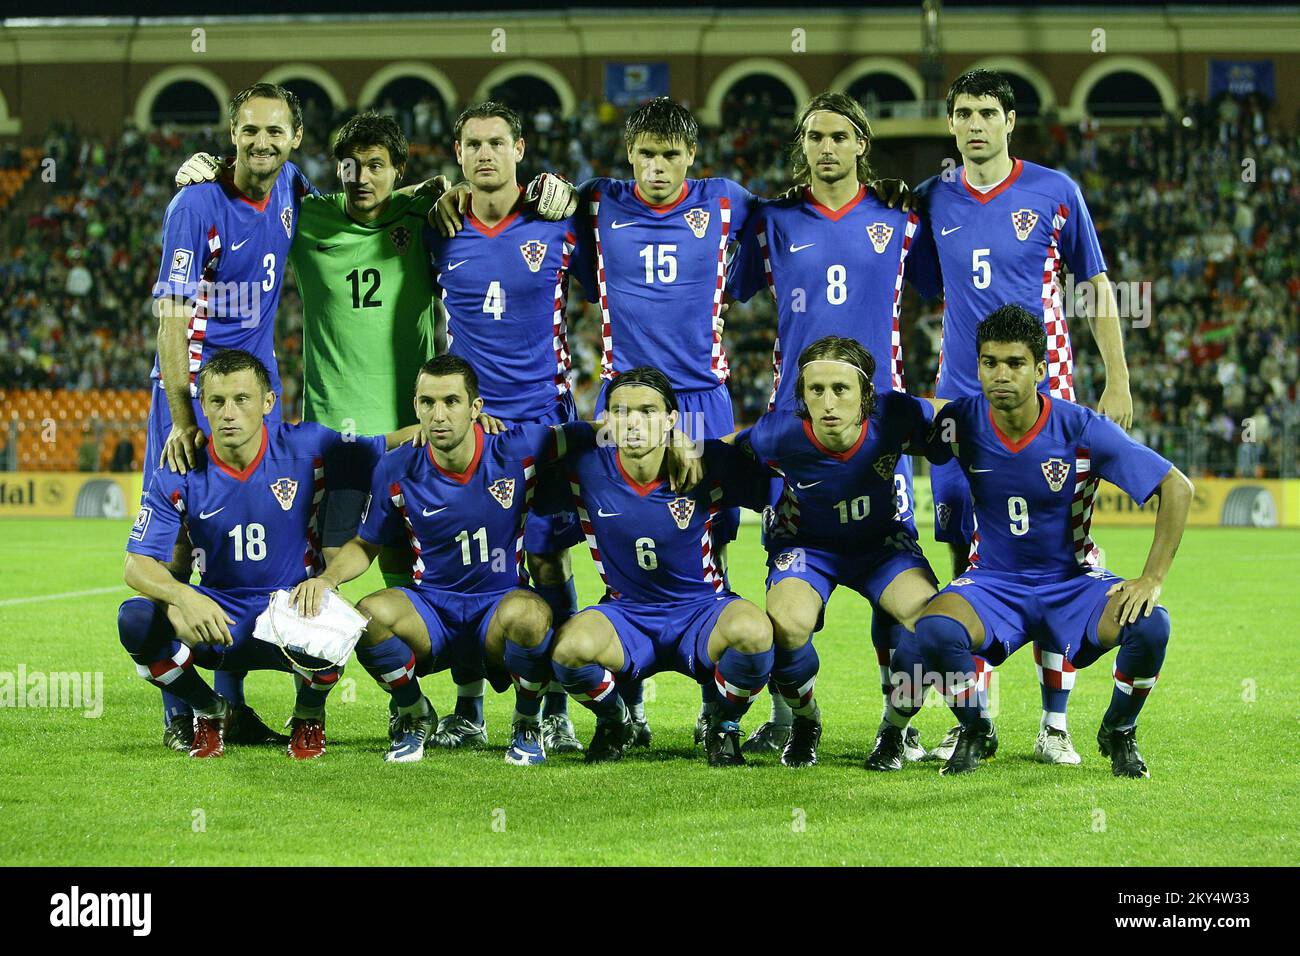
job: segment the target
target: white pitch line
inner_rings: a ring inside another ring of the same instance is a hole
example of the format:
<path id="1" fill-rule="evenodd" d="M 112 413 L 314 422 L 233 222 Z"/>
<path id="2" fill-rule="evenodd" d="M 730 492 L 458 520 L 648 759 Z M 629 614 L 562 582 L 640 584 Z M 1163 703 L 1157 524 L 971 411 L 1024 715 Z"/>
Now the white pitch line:
<path id="1" fill-rule="evenodd" d="M 0 600 L 0 607 L 88 596 L 110 593 L 129 590 L 124 584 L 115 586 L 43 595 Z"/>

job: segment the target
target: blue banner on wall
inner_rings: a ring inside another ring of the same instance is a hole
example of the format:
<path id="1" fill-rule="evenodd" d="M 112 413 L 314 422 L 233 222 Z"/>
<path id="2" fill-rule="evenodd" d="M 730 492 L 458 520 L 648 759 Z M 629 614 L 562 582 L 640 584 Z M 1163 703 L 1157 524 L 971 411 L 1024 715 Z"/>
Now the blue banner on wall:
<path id="1" fill-rule="evenodd" d="M 652 98 L 669 95 L 669 71 L 667 62 L 645 63 L 610 63 L 605 64 L 604 94 L 607 101 L 619 107 L 633 105 Z"/>
<path id="2" fill-rule="evenodd" d="M 1210 60 L 1209 97 L 1213 99 L 1223 92 L 1236 97 L 1245 97 L 1253 93 L 1261 94 L 1270 101 L 1275 101 L 1275 71 L 1274 62 L 1270 60 L 1238 61 Z"/>

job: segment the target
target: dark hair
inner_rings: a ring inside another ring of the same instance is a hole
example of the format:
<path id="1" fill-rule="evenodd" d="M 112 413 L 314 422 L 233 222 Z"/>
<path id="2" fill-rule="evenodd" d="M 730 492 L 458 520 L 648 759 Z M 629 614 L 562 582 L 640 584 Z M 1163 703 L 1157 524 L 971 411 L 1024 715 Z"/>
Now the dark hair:
<path id="1" fill-rule="evenodd" d="M 791 177 L 796 184 L 805 185 L 811 183 L 811 173 L 804 150 L 803 141 L 807 121 L 814 112 L 823 111 L 835 113 L 847 119 L 857 132 L 858 137 L 865 140 L 866 147 L 863 153 L 857 160 L 857 178 L 860 183 L 869 183 L 875 178 L 869 162 L 873 134 L 866 112 L 856 100 L 841 92 L 823 92 L 812 98 L 799 117 L 790 145 Z"/>
<path id="2" fill-rule="evenodd" d="M 332 154 L 339 163 L 349 159 L 356 150 L 381 146 L 387 149 L 392 165 L 401 170 L 407 162 L 409 148 L 407 139 L 394 119 L 372 110 L 355 115 L 345 122 L 335 135 Z"/>
<path id="3" fill-rule="evenodd" d="M 645 134 L 660 138 L 670 143 L 680 141 L 689 149 L 696 149 L 698 142 L 698 125 L 689 110 L 667 97 L 658 97 L 639 106 L 629 113 L 625 121 L 624 138 L 626 147 L 631 150 L 638 135 Z"/>
<path id="4" fill-rule="evenodd" d="M 1019 305 L 1007 304 L 990 313 L 977 327 L 976 342 L 977 355 L 985 342 L 1021 343 L 1028 347 L 1036 363 L 1042 362 L 1046 354 L 1046 334 L 1043 320 Z"/>
<path id="5" fill-rule="evenodd" d="M 949 89 L 946 100 L 947 115 L 952 118 L 956 96 L 960 94 L 967 94 L 975 97 L 992 96 L 998 100 L 1005 114 L 1015 110 L 1015 98 L 1013 89 L 1005 76 L 995 71 L 984 69 L 976 69 L 964 73 L 955 80 Z"/>
<path id="6" fill-rule="evenodd" d="M 291 90 L 275 84 L 265 83 L 256 83 L 236 93 L 230 101 L 228 108 L 229 120 L 232 128 L 236 123 L 240 109 L 247 100 L 254 98 L 280 99 L 285 102 L 291 112 L 293 128 L 295 132 L 303 128 L 303 117 L 299 98 Z"/>
<path id="7" fill-rule="evenodd" d="M 202 393 L 205 379 L 210 375 L 219 375 L 224 376 L 247 370 L 253 371 L 264 392 L 272 391 L 271 377 L 267 367 L 254 355 L 246 351 L 237 349 L 226 349 L 218 352 L 206 360 L 200 370 L 197 377 L 198 392 Z"/>
<path id="8" fill-rule="evenodd" d="M 678 401 L 670 381 L 662 371 L 652 366 L 639 366 L 616 375 L 610 385 L 606 394 L 606 405 L 612 404 L 612 397 L 615 390 L 622 387 L 632 385 L 640 385 L 651 388 L 663 396 L 668 412 L 678 411 Z"/>
<path id="9" fill-rule="evenodd" d="M 851 338 L 840 336 L 825 336 L 806 347 L 798 356 L 798 375 L 795 388 L 796 402 L 796 416 L 809 421 L 811 417 L 803 397 L 805 380 L 804 367 L 811 362 L 821 360 L 833 360 L 847 363 L 857 368 L 862 377 L 862 397 L 860 411 L 863 422 L 870 417 L 875 407 L 874 375 L 876 370 L 876 360 L 862 344 Z"/>
<path id="10" fill-rule="evenodd" d="M 459 374 L 463 379 L 469 399 L 471 403 L 480 396 L 478 378 L 470 363 L 458 356 L 446 353 L 430 359 L 423 364 L 417 374 L 417 382 L 420 375 L 428 375 L 436 377 L 454 375 Z"/>
<path id="11" fill-rule="evenodd" d="M 465 124 L 472 119 L 484 119 L 496 117 L 505 121 L 509 127 L 512 138 L 516 140 L 521 139 L 523 134 L 521 117 L 514 110 L 502 103 L 489 100 L 465 109 L 457 118 L 453 128 L 454 140 L 459 143 Z"/>

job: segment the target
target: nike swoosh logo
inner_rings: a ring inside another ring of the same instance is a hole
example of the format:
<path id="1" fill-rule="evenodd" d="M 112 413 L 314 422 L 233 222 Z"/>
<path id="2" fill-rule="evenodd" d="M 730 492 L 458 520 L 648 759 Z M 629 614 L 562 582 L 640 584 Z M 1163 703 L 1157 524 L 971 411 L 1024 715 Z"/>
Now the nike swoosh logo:
<path id="1" fill-rule="evenodd" d="M 806 244 L 797 246 L 792 243 L 789 247 L 789 252 L 792 253 L 797 253 L 797 252 L 815 245 L 815 243 Z"/>
<path id="2" fill-rule="evenodd" d="M 611 223 L 610 228 L 613 229 L 618 229 L 635 224 L 635 221 L 631 221 L 625 222 L 620 223 L 615 221 Z"/>
<path id="3" fill-rule="evenodd" d="M 444 507 L 431 510 L 427 509 L 423 509 L 423 515 L 426 517 L 435 515 L 441 512 L 447 510 L 448 505 Z"/>
<path id="4" fill-rule="evenodd" d="M 971 468 L 968 470 L 972 473 L 991 473 L 995 469 L 983 469 Z"/>
<path id="5" fill-rule="evenodd" d="M 796 482 L 796 487 L 801 490 L 813 487 L 822 483 L 825 480 L 821 480 L 809 483 Z"/>
<path id="6" fill-rule="evenodd" d="M 238 243 L 231 245 L 231 250 L 235 251 L 242 247 L 243 245 L 247 243 L 248 239 L 246 239 Z"/>
<path id="7" fill-rule="evenodd" d="M 941 229 L 941 236 L 945 236 L 962 228 L 960 225 L 955 227 Z"/>
<path id="8" fill-rule="evenodd" d="M 340 244 L 317 244 L 317 251 L 324 252 L 334 249 L 334 248 L 338 248 Z"/>
<path id="9" fill-rule="evenodd" d="M 219 508 L 214 511 L 209 513 L 201 511 L 199 515 L 199 519 L 206 519 L 214 516 L 224 510 L 224 506 Z"/>
<path id="10" fill-rule="evenodd" d="M 467 262 L 469 260 L 462 260 L 455 263 L 448 263 L 447 267 L 447 271 L 452 271 Z"/>
<path id="11" fill-rule="evenodd" d="M 598 508 L 598 516 L 606 518 L 619 516 L 623 513 L 605 513 L 602 508 Z"/>

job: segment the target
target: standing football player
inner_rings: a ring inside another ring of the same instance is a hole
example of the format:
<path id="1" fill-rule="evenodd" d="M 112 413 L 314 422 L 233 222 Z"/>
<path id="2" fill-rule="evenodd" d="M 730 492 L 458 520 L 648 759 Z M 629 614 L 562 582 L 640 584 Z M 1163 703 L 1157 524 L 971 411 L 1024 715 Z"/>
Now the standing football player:
<path id="1" fill-rule="evenodd" d="M 615 674 L 639 681 L 661 670 L 674 670 L 715 687 L 719 701 L 704 740 L 711 766 L 743 765 L 738 725 L 752 698 L 766 685 L 772 667 L 772 625 L 764 611 L 730 591 L 714 549 L 714 524 L 728 507 L 762 501 L 768 485 L 767 470 L 755 468 L 744 453 L 716 440 L 702 443 L 702 480 L 683 494 L 670 489 L 667 445 L 681 415 L 677 397 L 666 375 L 656 368 L 624 369 L 607 389 L 606 402 L 612 444 L 576 452 L 566 462 L 573 497 L 595 564 L 608 590 L 604 600 L 574 616 L 558 633 L 553 653 L 554 673 L 567 690 L 597 715 L 596 731 L 585 756 L 588 762 L 618 760 L 636 735 L 632 713 L 615 687 Z"/>
<path id="2" fill-rule="evenodd" d="M 1125 430 L 1132 422 L 1132 403 L 1115 298 L 1094 226 L 1078 186 L 1063 173 L 1012 157 L 1008 144 L 1016 122 L 1014 95 L 1007 78 L 989 70 L 973 70 L 955 80 L 947 95 L 948 124 L 964 163 L 959 169 L 928 179 L 916 190 L 926 207 L 927 226 L 914 252 L 914 278 L 921 292 L 931 298 L 942 292 L 945 300 L 937 396 L 950 399 L 979 394 L 974 332 L 980 320 L 1002 304 L 1015 303 L 1042 317 L 1047 339 L 1047 374 L 1037 387 L 1050 397 L 1075 401 L 1072 350 L 1058 282 L 1062 261 L 1076 277 L 1091 283 L 1096 308 L 1087 316 L 1106 369 L 1106 384 L 1097 409 Z M 936 538 L 950 544 L 954 577 L 961 576 L 973 547 L 968 483 L 954 463 L 931 470 Z M 1041 685 L 1043 713 L 1034 758 L 1056 764 L 1078 764 L 1065 719 L 1069 689 Z M 946 755 L 956 738 L 956 727 L 937 752 Z"/>
<path id="3" fill-rule="evenodd" d="M 288 156 L 302 141 L 302 117 L 298 99 L 291 91 L 269 84 L 256 84 L 237 93 L 229 103 L 230 136 L 236 151 L 234 168 L 219 179 L 178 192 L 169 204 L 163 226 L 161 268 L 153 292 L 160 321 L 145 453 L 146 491 L 150 474 L 163 460 L 182 474 L 199 462 L 207 426 L 197 393 L 197 375 L 210 356 L 223 349 L 239 348 L 254 354 L 269 372 L 272 391 L 282 394 L 273 344 L 275 319 L 286 261 L 303 197 L 314 190 Z M 229 739 L 241 743 L 283 743 L 287 739 L 271 731 L 244 702 L 243 675 L 234 669 L 217 674 L 217 690 L 234 706 Z M 191 750 L 192 714 L 181 698 L 164 692 L 165 744 L 180 751 Z M 191 568 L 189 545 L 179 540 L 170 563 L 177 580 L 189 580 Z M 278 401 L 267 413 L 272 424 L 281 421 Z"/>
<path id="4" fill-rule="evenodd" d="M 1145 777 L 1150 774 L 1136 744 L 1135 722 L 1160 672 L 1170 633 L 1170 616 L 1158 601 L 1185 526 L 1193 491 L 1190 481 L 1164 458 L 1129 438 L 1119 426 L 1089 409 L 1039 392 L 1037 387 L 1050 370 L 1048 337 L 1037 314 L 1012 304 L 996 310 L 978 326 L 976 341 L 981 395 L 953 400 L 936 413 L 928 453 L 933 461 L 955 460 L 970 482 L 974 529 L 970 567 L 937 595 L 918 620 L 914 639 L 906 636 L 895 656 L 904 715 L 912 713 L 926 674 L 940 676 L 961 728 L 955 748 L 940 772 L 955 775 L 975 770 L 998 747 L 992 724 L 966 692 L 975 669 L 975 652 L 997 665 L 1026 643 L 1034 642 L 1036 664 L 1043 684 L 1069 690 L 1076 672 L 1117 647 L 1112 698 L 1098 732 L 1098 745 L 1118 777 Z M 1155 495 L 1159 500 L 1152 544 L 1141 576 L 1126 580 L 1099 566 L 1099 555 L 1089 533 L 1093 501 L 1099 479 L 1113 482 L 1141 505 Z"/>
<path id="5" fill-rule="evenodd" d="M 268 368 L 250 352 L 230 348 L 206 360 L 196 379 L 205 419 L 212 426 L 184 474 L 161 466 L 154 471 L 127 544 L 126 583 L 144 596 L 123 601 L 118 614 L 119 637 L 143 677 L 185 703 L 194 715 L 189 756 L 199 758 L 222 756 L 234 704 L 202 681 L 195 664 L 222 672 L 267 669 L 295 672 L 299 684 L 288 747 L 289 756 L 306 760 L 324 753 L 324 700 L 343 669 L 336 665 L 313 670 L 292 664 L 278 646 L 253 638 L 254 623 L 275 590 L 291 588 L 320 568 L 318 509 L 326 487 L 364 486 L 383 452 L 414 436 L 414 429 L 379 437 L 347 436 L 315 424 L 287 425 L 272 418 L 278 400 Z M 174 577 L 169 569 L 177 536 L 183 533 L 193 545 L 201 583 L 193 586 Z"/>
<path id="6" fill-rule="evenodd" d="M 799 196 L 763 202 L 729 266 L 729 292 L 743 302 L 765 288 L 776 300 L 778 320 L 773 356 L 773 388 L 768 410 L 790 415 L 799 407 L 794 375 L 784 375 L 784 356 L 798 357 L 814 342 L 826 336 L 844 336 L 863 344 L 873 358 L 875 395 L 904 390 L 901 334 L 899 323 L 903 277 L 920 222 L 918 214 L 891 208 L 867 187 L 875 178 L 870 167 L 871 129 L 863 107 L 844 93 L 828 92 L 814 97 L 802 111 L 790 149 L 793 182 L 803 188 Z M 772 716 L 744 744 L 745 753 L 780 752 L 790 738 L 792 715 L 776 685 L 772 687 Z M 889 699 L 889 657 L 899 638 L 902 626 L 874 600 L 871 633 L 880 670 L 882 695 Z M 895 476 L 897 520 L 914 530 L 911 460 L 899 455 Z M 915 728 L 908 728 L 907 753 L 911 760 L 925 756 Z M 778 632 L 776 679 L 780 679 L 784 649 Z"/>

